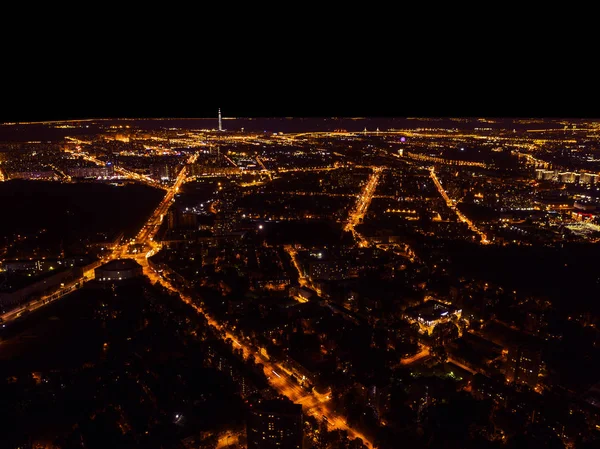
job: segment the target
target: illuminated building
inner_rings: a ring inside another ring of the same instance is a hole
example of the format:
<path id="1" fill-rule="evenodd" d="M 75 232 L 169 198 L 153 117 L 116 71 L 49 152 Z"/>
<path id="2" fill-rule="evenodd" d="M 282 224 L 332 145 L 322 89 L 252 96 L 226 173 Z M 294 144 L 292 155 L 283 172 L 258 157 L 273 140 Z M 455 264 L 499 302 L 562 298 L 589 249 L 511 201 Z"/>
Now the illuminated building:
<path id="1" fill-rule="evenodd" d="M 543 179 L 543 175 L 545 171 L 544 169 L 536 169 L 535 171 L 536 175 L 536 179 L 538 180 L 542 180 Z"/>
<path id="2" fill-rule="evenodd" d="M 175 178 L 177 174 L 173 173 L 173 168 L 166 164 L 160 164 L 152 167 L 153 178 L 162 181 L 168 181 Z"/>
<path id="3" fill-rule="evenodd" d="M 338 280 L 345 279 L 356 276 L 351 273 L 347 264 L 339 260 L 329 260 L 327 261 L 313 261 L 309 263 L 309 277 L 314 280 L 318 279 L 333 280 Z"/>
<path id="4" fill-rule="evenodd" d="M 132 259 L 122 259 L 120 260 L 113 260 L 95 269 L 95 279 L 102 282 L 110 282 L 126 280 L 142 276 L 142 266 Z"/>
<path id="5" fill-rule="evenodd" d="M 168 229 L 197 229 L 198 225 L 198 217 L 195 213 L 174 209 L 170 209 L 167 214 L 167 219 Z"/>
<path id="6" fill-rule="evenodd" d="M 541 174 L 541 179 L 544 180 L 551 180 L 555 179 L 556 175 L 556 172 L 553 170 L 543 170 Z"/>
<path id="7" fill-rule="evenodd" d="M 580 182 L 581 184 L 585 184 L 594 185 L 598 183 L 598 176 L 597 174 L 589 173 L 581 173 L 580 176 Z"/>
<path id="8" fill-rule="evenodd" d="M 303 437 L 302 420 L 302 406 L 287 400 L 261 400 L 251 404 L 247 419 L 247 435 L 248 449 L 301 449 Z"/>
<path id="9" fill-rule="evenodd" d="M 431 335 L 436 325 L 451 322 L 461 318 L 462 310 L 432 299 L 420 305 L 407 309 L 404 313 L 404 318 L 411 323 L 418 323 L 420 332 L 424 334 Z"/>
<path id="10" fill-rule="evenodd" d="M 223 131 L 222 126 L 222 120 L 221 111 L 219 107 L 218 114 L 218 129 L 219 131 Z"/>
<path id="11" fill-rule="evenodd" d="M 520 384 L 525 384 L 534 387 L 537 385 L 542 362 L 541 357 L 541 352 L 537 347 L 528 345 L 519 344 L 510 348 L 508 352 L 507 375 L 508 381 Z"/>
<path id="12" fill-rule="evenodd" d="M 560 182 L 567 183 L 574 183 L 576 182 L 577 174 L 572 172 L 562 172 L 558 174 L 558 179 Z"/>
<path id="13" fill-rule="evenodd" d="M 123 133 L 116 133 L 113 140 L 125 143 L 129 143 L 130 139 L 129 136 Z"/>
<path id="14" fill-rule="evenodd" d="M 579 211 L 584 212 L 593 212 L 597 209 L 597 205 L 595 203 L 583 200 L 576 200 L 574 203 L 573 207 Z"/>
<path id="15" fill-rule="evenodd" d="M 39 171 L 32 171 L 12 172 L 8 175 L 9 179 L 14 179 L 37 180 L 57 180 L 58 178 L 57 174 L 51 170 L 41 170 Z"/>
<path id="16" fill-rule="evenodd" d="M 74 178 L 101 178 L 112 177 L 114 174 L 114 167 L 110 162 L 107 166 L 103 167 L 93 166 L 95 167 L 75 167 L 66 169 L 66 173 L 70 176 Z"/>

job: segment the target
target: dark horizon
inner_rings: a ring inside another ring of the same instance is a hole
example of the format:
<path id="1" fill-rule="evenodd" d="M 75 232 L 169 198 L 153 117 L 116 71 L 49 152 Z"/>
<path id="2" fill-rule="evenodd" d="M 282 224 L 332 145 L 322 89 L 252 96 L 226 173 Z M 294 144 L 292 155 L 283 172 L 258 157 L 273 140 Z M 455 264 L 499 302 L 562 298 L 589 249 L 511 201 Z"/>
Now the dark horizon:
<path id="1" fill-rule="evenodd" d="M 304 79 L 299 75 L 284 83 L 282 79 L 271 80 L 258 78 L 244 80 L 239 84 L 225 83 L 223 87 L 215 89 L 211 80 L 202 80 L 195 84 L 188 78 L 177 80 L 172 75 L 163 80 L 146 79 L 142 88 L 126 77 L 104 81 L 99 73 L 92 78 L 64 81 L 52 80 L 40 85 L 25 85 L 21 80 L 12 80 L 13 89 L 3 99 L 0 122 L 48 121 L 99 118 L 215 118 L 220 107 L 225 117 L 311 117 L 509 117 L 538 118 L 597 118 L 600 114 L 595 106 L 600 100 L 600 95 L 586 90 L 583 83 L 562 84 L 549 94 L 544 86 L 513 81 L 461 79 L 457 77 L 438 80 L 432 85 L 425 80 L 403 79 L 394 80 L 369 77 L 354 85 L 352 80 L 333 76 L 322 78 L 309 77 Z"/>
<path id="2" fill-rule="evenodd" d="M 356 120 L 362 119 L 369 120 L 407 120 L 412 119 L 435 120 L 467 119 L 526 120 L 600 120 L 600 116 L 550 115 L 467 115 L 425 115 L 421 114 L 403 115 L 296 115 L 292 116 L 278 115 L 228 115 L 222 114 L 223 120 L 250 119 L 254 120 L 289 119 L 298 120 L 311 119 Z M 93 116 L 58 118 L 31 120 L 22 119 L 10 121 L 0 121 L 1 125 L 22 124 L 40 124 L 54 122 L 99 121 L 122 120 L 217 120 L 217 114 L 213 116 L 159 115 L 153 116 L 136 115 L 108 116 Z"/>

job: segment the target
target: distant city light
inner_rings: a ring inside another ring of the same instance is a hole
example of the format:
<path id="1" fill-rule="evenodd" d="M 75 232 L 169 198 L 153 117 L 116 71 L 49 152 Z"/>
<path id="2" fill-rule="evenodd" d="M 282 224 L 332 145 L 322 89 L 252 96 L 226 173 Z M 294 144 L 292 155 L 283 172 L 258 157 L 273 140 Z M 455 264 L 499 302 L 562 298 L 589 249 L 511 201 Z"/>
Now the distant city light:
<path id="1" fill-rule="evenodd" d="M 362 132 L 343 129 L 308 130 L 265 131 L 260 135 L 261 121 L 251 126 L 251 133 L 224 132 L 219 108 L 217 132 L 151 122 L 128 135 L 111 131 L 96 137 L 65 137 L 64 149 L 51 142 L 24 142 L 22 151 L 0 151 L 0 179 L 53 180 L 76 185 L 84 180 L 118 180 L 109 185 L 144 184 L 157 194 L 136 234 L 91 232 L 82 243 L 98 260 L 71 256 L 69 246 L 57 238 L 51 247 L 32 233 L 0 236 L 0 287 L 14 275 L 30 280 L 39 291 L 26 298 L 0 291 L 0 335 L 4 324 L 83 287 L 90 280 L 116 283 L 99 295 L 120 296 L 117 282 L 139 276 L 152 309 L 142 308 L 141 318 L 157 314 L 162 291 L 187 306 L 160 317 L 179 338 L 218 339 L 226 343 L 216 351 L 207 346 L 208 361 L 237 385 L 249 409 L 254 406 L 244 392 L 254 390 L 220 352 L 232 352 L 237 365 L 246 362 L 268 381 L 270 391 L 296 402 L 294 416 L 283 401 L 273 409 L 278 416 L 263 415 L 266 401 L 255 401 L 261 424 L 246 435 L 259 430 L 279 448 L 294 431 L 299 437 L 296 447 L 309 437 L 319 444 L 319 432 L 342 431 L 350 438 L 360 438 L 369 449 L 374 447 L 334 405 L 328 406 L 338 387 L 290 356 L 308 350 L 310 358 L 331 362 L 335 372 L 346 374 L 348 391 L 361 391 L 359 410 L 364 416 L 396 382 L 391 375 L 380 387 L 360 381 L 375 368 L 372 356 L 392 349 L 399 352 L 376 363 L 389 372 L 404 364 L 408 388 L 416 378 L 421 398 L 403 397 L 404 407 L 418 406 L 411 421 L 414 425 L 434 400 L 427 391 L 453 365 L 447 376 L 459 381 L 469 373 L 484 376 L 466 386 L 473 396 L 502 397 L 506 405 L 521 397 L 521 383 L 541 395 L 546 387 L 562 386 L 554 376 L 544 379 L 543 341 L 566 351 L 560 332 L 551 333 L 545 314 L 554 310 L 550 281 L 548 296 L 508 295 L 524 315 L 521 323 L 495 323 L 486 330 L 487 320 L 455 307 L 455 298 L 464 298 L 467 311 L 482 298 L 492 298 L 486 308 L 493 312 L 511 283 L 483 283 L 487 276 L 472 269 L 467 283 L 452 266 L 466 258 L 475 269 L 488 255 L 474 247 L 489 244 L 494 254 L 506 254 L 511 270 L 544 274 L 543 261 L 528 266 L 515 247 L 528 252 L 552 245 L 554 254 L 564 242 L 586 240 L 597 246 L 600 235 L 600 166 L 583 164 L 600 161 L 592 138 L 600 131 L 600 123 L 583 122 L 576 135 L 563 119 L 543 129 L 529 120 L 519 122 L 523 129 L 513 137 L 504 131 L 451 123 L 447 130 L 435 119 L 428 125 L 405 126 Z M 393 299 L 397 285 L 411 297 L 419 298 L 442 273 L 457 287 L 438 299 L 430 294 L 394 314 L 376 310 L 375 319 L 360 323 L 360 317 L 382 307 L 372 287 Z M 484 366 L 456 356 L 453 350 L 439 357 L 438 346 L 451 348 L 470 334 L 469 346 L 479 354 L 502 354 L 502 361 Z M 356 326 L 387 331 L 357 353 L 359 364 L 343 339 Z M 215 429 L 216 447 L 238 447 L 245 431 Z M 159 374 L 150 365 L 128 364 L 124 373 L 141 382 Z M 98 213 L 112 220 L 113 203 L 120 210 L 144 205 L 137 198 L 124 202 L 98 203 Z M 527 340 L 494 349 L 491 337 L 509 329 Z M 578 253 L 569 264 L 557 257 L 552 263 L 577 273 L 594 263 Z M 303 332 L 319 338 L 316 346 L 290 351 L 293 334 Z M 271 294 L 279 300 L 272 312 L 245 314 L 247 302 L 253 308 Z M 583 313 L 567 317 L 582 329 L 598 327 L 594 315 Z M 118 301 L 102 302 L 102 320 L 119 320 Z M 600 280 L 591 268 L 590 276 L 560 277 L 591 288 Z M 185 426 L 192 417 L 160 415 L 160 425 Z M 154 334 L 135 327 L 133 337 L 140 347 L 150 346 Z M 305 310 L 294 310 L 299 302 L 312 306 L 300 324 L 289 320 Z M 93 122 L 92 129 L 130 128 L 110 122 Z M 436 365 L 439 377 L 421 376 L 422 367 Z M 238 275 L 252 293 L 236 296 Z M 206 302 L 196 286 L 212 290 L 216 299 Z M 178 375 L 181 386 L 193 381 L 192 370 Z M 471 145 L 470 157 L 455 154 L 461 143 Z M 578 431 L 560 423 L 563 440 Z M 59 128 L 81 127 L 70 122 L 47 122 Z M 374 424 L 395 427 L 383 414 Z M 320 321 L 321 311 L 336 315 L 336 320 Z M 509 407 L 496 401 L 501 413 L 519 413 Z M 301 423 L 302 406 L 315 419 Z M 538 287 L 546 279 L 532 275 L 531 287 Z M 107 261 L 128 271 L 113 271 L 104 265 Z M 404 133 L 416 138 L 407 147 L 394 145 L 408 141 Z M 263 318 L 269 318 L 267 338 L 263 338 Z M 475 208 L 487 209 L 494 214 L 479 214 Z M 485 439 L 497 440 L 499 436 L 485 433 Z M 73 223 L 70 209 L 64 223 Z M 332 429 L 320 429 L 319 419 Z M 58 199 L 55 210 L 67 205 Z M 178 394 L 167 397 L 174 405 Z M 94 206 L 95 195 L 85 199 Z M 497 123 L 483 118 L 476 123 Z M 153 416 L 145 428 L 153 429 Z M 585 357 L 593 359 L 591 346 Z M 103 343 L 103 352 L 114 344 Z"/>

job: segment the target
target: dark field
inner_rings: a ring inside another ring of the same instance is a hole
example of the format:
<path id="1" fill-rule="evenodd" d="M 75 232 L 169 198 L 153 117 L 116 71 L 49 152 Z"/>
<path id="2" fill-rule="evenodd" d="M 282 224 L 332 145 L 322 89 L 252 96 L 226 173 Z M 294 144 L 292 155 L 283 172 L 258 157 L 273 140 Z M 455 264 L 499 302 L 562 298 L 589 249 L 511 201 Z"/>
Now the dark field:
<path id="1" fill-rule="evenodd" d="M 53 240 L 63 240 L 66 244 L 91 237 L 99 233 L 115 236 L 123 230 L 126 235 L 133 235 L 162 198 L 163 192 L 157 189 L 138 184 L 128 184 L 119 187 L 107 184 L 89 183 L 66 184 L 34 181 L 8 181 L 0 184 L 0 200 L 3 210 L 3 216 L 10 219 L 0 220 L 0 238 L 12 235 L 16 233 L 35 234 L 46 228 L 46 234 Z"/>

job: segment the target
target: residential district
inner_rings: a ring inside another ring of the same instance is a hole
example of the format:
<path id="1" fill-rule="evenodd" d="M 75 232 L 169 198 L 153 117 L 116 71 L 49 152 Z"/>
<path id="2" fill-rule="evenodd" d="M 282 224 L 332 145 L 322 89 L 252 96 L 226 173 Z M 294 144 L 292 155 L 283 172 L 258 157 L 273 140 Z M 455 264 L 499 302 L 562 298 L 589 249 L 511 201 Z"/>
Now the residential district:
<path id="1" fill-rule="evenodd" d="M 1 124 L 0 129 L 0 379 L 1 448 L 358 448 L 593 448 L 600 443 L 599 301 L 600 183 L 600 121 L 548 119 L 252 119 L 224 118 L 215 119 L 125 119 Z"/>

